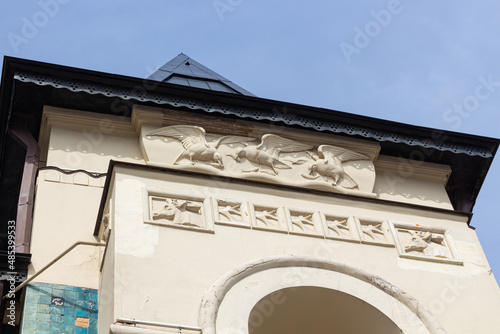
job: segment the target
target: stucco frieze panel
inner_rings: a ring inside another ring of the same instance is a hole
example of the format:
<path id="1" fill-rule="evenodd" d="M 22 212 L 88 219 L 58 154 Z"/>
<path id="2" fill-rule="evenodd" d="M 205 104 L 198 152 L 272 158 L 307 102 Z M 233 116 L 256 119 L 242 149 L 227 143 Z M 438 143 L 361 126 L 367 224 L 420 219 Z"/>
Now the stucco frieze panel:
<path id="1" fill-rule="evenodd" d="M 294 211 L 286 209 L 285 211 L 289 225 L 289 229 L 291 234 L 305 235 L 311 236 L 324 237 L 324 230 L 320 212 L 316 212 L 312 213 L 308 212 Z"/>
<path id="2" fill-rule="evenodd" d="M 251 221 L 249 205 L 248 203 L 244 203 L 232 202 L 228 200 L 221 200 L 213 199 L 215 204 L 214 209 L 214 217 L 215 223 L 229 225 L 233 226 L 251 228 Z"/>
<path id="3" fill-rule="evenodd" d="M 250 204 L 251 215 L 252 221 L 252 228 L 257 229 L 273 231 L 288 233 L 288 224 L 287 224 L 285 208 L 280 207 L 276 208 Z"/>
<path id="4" fill-rule="evenodd" d="M 359 189 L 359 184 L 345 171 L 343 163 L 351 161 L 371 161 L 367 156 L 337 146 L 327 145 L 320 145 L 317 150 L 318 154 L 317 155 L 309 153 L 314 162 L 308 165 L 309 174 L 302 174 L 302 177 L 309 179 L 322 179 L 326 182 L 338 187 L 345 189 Z M 362 168 L 360 163 L 353 165 L 358 168 Z"/>
<path id="5" fill-rule="evenodd" d="M 400 257 L 405 258 L 455 264 L 463 264 L 451 235 L 445 228 L 438 226 L 429 226 L 385 220 L 379 216 L 360 215 L 354 207 L 350 211 L 335 204 L 329 205 L 325 203 L 302 200 L 293 196 L 287 197 L 241 192 L 220 192 L 214 193 L 199 191 L 199 182 L 189 179 L 192 184 L 185 187 L 179 187 L 178 181 L 173 181 L 167 186 L 157 186 L 141 184 L 135 188 L 138 195 L 134 202 L 120 203 L 120 210 L 113 210 L 115 199 L 110 197 L 104 207 L 99 235 L 102 240 L 108 240 L 109 230 L 113 228 L 113 217 L 121 215 L 124 220 L 129 215 L 122 212 L 129 211 L 142 215 L 144 224 L 188 230 L 195 232 L 216 233 L 218 228 L 224 225 L 228 228 L 237 227 L 266 232 L 282 233 L 295 237 L 313 237 L 325 239 L 331 242 L 348 242 L 359 243 L 361 248 L 365 244 L 386 247 L 396 247 Z M 125 199 L 130 197 L 128 188 L 119 188 Z"/>
<path id="6" fill-rule="evenodd" d="M 149 195 L 149 216 L 146 222 L 158 225 L 163 225 L 190 229 L 209 230 L 213 230 L 213 227 L 211 223 L 211 207 L 209 198 L 202 200 L 178 197 L 166 197 L 154 195 Z"/>
<path id="7" fill-rule="evenodd" d="M 325 235 L 327 239 L 347 240 L 359 242 L 360 241 L 359 234 L 357 229 L 355 217 L 345 217 L 321 214 L 322 220 L 324 221 L 325 231 Z"/>
<path id="8" fill-rule="evenodd" d="M 373 220 L 368 218 L 362 217 L 355 217 L 356 224 L 358 228 L 360 238 L 362 243 L 382 245 L 385 246 L 394 246 L 393 238 L 390 231 L 390 227 L 388 221 L 383 221 Z"/>
<path id="9" fill-rule="evenodd" d="M 203 127 L 190 125 L 172 125 L 160 128 L 149 125 L 143 125 L 141 131 L 141 146 L 147 164 L 197 171 L 209 174 L 221 175 L 322 190 L 340 193 L 349 193 L 374 198 L 373 188 L 375 181 L 375 170 L 372 159 L 366 155 L 341 147 L 308 140 L 296 140 L 280 134 L 266 133 L 257 136 L 223 135 L 207 133 Z"/>
<path id="10" fill-rule="evenodd" d="M 390 228 L 396 241 L 396 244 L 400 257 L 429 261 L 458 264 L 464 264 L 457 250 L 450 232 L 444 229 L 436 227 L 424 226 L 417 224 L 412 224 L 396 222 L 390 222 Z"/>
<path id="11" fill-rule="evenodd" d="M 346 217 L 329 214 L 319 211 L 309 211 L 279 206 L 274 207 L 247 202 L 239 202 L 227 199 L 221 200 L 210 197 L 198 199 L 172 195 L 159 195 L 155 192 L 148 192 L 145 207 L 148 208 L 144 223 L 187 229 L 195 231 L 215 233 L 214 224 L 225 225 L 274 232 L 279 232 L 294 235 L 308 236 L 382 246 L 392 247 L 396 246 L 400 257 L 454 264 L 463 264 L 450 233 L 443 228 L 388 221 L 381 221 L 363 217 L 354 216 Z M 105 214 L 103 220 L 110 219 Z"/>

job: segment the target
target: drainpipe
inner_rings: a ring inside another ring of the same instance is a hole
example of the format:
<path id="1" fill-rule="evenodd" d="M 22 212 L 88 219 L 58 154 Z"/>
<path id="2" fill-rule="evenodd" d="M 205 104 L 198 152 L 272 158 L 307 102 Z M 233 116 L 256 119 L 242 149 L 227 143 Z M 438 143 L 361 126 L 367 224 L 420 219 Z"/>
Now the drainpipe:
<path id="1" fill-rule="evenodd" d="M 30 254 L 30 243 L 32 224 L 33 206 L 35 182 L 40 154 L 40 147 L 27 128 L 26 121 L 17 119 L 12 119 L 9 129 L 10 135 L 22 146 L 26 149 L 26 153 L 23 173 L 18 203 L 16 225 L 15 243 L 16 253 Z"/>

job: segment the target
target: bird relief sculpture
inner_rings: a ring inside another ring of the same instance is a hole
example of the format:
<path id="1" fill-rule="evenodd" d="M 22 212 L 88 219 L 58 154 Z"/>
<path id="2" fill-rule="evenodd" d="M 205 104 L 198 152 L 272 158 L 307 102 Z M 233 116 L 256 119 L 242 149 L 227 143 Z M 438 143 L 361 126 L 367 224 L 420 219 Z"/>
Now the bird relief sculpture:
<path id="1" fill-rule="evenodd" d="M 246 173 L 253 172 L 267 173 L 276 177 L 279 173 L 277 169 L 292 169 L 291 165 L 284 162 L 281 158 L 280 153 L 286 153 L 299 152 L 312 149 L 313 146 L 301 143 L 272 134 L 266 134 L 262 136 L 260 145 L 252 145 L 250 146 L 246 143 L 244 143 L 245 147 L 238 150 L 234 155 L 230 155 L 235 161 L 240 162 L 244 159 L 249 161 L 257 167 L 250 169 L 242 169 L 241 171 Z"/>
<path id="2" fill-rule="evenodd" d="M 205 139 L 206 134 L 204 129 L 198 126 L 178 125 L 161 128 L 148 133 L 148 136 L 160 136 L 174 138 L 181 142 L 184 150 L 175 160 L 174 165 L 189 164 L 194 165 L 200 163 L 206 163 L 216 168 L 222 169 L 224 167 L 222 155 L 219 151 L 219 147 L 223 144 L 242 143 L 256 140 L 255 138 L 236 136 L 223 136 L 215 140 L 209 142 Z"/>
<path id="3" fill-rule="evenodd" d="M 335 233 L 337 238 L 338 237 L 343 238 L 350 237 L 350 230 L 347 219 L 337 219 L 329 220 L 327 217 L 327 221 L 326 221 L 329 232 L 331 231 Z"/>
<path id="4" fill-rule="evenodd" d="M 324 181 L 331 183 L 335 187 L 340 187 L 346 189 L 358 189 L 359 185 L 344 169 L 343 163 L 345 162 L 359 160 L 371 160 L 366 156 L 340 147 L 329 145 L 322 145 L 318 147 L 318 156 L 316 156 L 310 152 L 308 152 L 311 158 L 315 160 L 308 168 L 310 173 L 301 175 L 308 180 L 314 180 L 321 177 Z"/>
<path id="5" fill-rule="evenodd" d="M 372 161 L 365 155 L 332 145 L 322 145 L 316 146 L 307 142 L 298 141 L 268 133 L 256 138 L 243 136 L 207 134 L 202 127 L 187 125 L 175 125 L 154 129 L 145 125 L 141 138 L 142 147 L 145 159 L 148 164 L 191 170 L 198 172 L 296 186 L 343 193 L 354 192 L 358 195 L 374 197 L 373 188 L 375 180 L 375 173 Z M 260 139 L 260 143 L 253 143 Z"/>
<path id="6" fill-rule="evenodd" d="M 160 206 L 160 210 L 154 210 L 152 216 L 153 221 L 163 221 L 170 224 L 178 225 L 201 228 L 205 228 L 202 212 L 203 203 L 184 200 L 166 198 L 164 204 Z"/>
<path id="7" fill-rule="evenodd" d="M 382 223 L 378 223 L 380 224 L 360 224 L 363 235 L 363 239 L 366 241 L 385 242 L 386 240 L 385 234 L 382 227 Z M 368 235 L 369 239 L 366 238 Z"/>
<path id="8" fill-rule="evenodd" d="M 282 229 L 282 227 L 280 223 L 280 220 L 278 216 L 277 209 L 271 210 L 273 209 L 261 209 L 255 208 L 255 223 L 256 227 L 258 227 L 270 229 Z"/>
<path id="9" fill-rule="evenodd" d="M 218 208 L 219 222 L 224 223 L 228 223 L 235 224 L 239 226 L 242 225 L 250 227 L 249 218 L 249 213 L 246 205 L 238 203 L 232 203 L 224 201 L 218 201 Z"/>
<path id="10" fill-rule="evenodd" d="M 298 232 L 309 233 L 316 233 L 318 232 L 312 214 L 307 215 L 301 214 L 295 214 L 291 213 L 291 215 L 292 229 L 298 231 Z"/>
<path id="11" fill-rule="evenodd" d="M 240 222 L 242 221 L 241 216 L 240 204 L 231 205 L 227 203 L 222 203 L 226 205 L 220 206 L 219 207 L 219 216 L 220 214 L 222 220 L 229 222 L 234 221 Z"/>
<path id="12" fill-rule="evenodd" d="M 408 245 L 404 247 L 405 252 L 415 252 L 420 253 L 426 256 L 442 258 L 449 258 L 445 242 L 445 239 L 443 235 L 426 231 L 419 231 L 407 230 L 406 232 L 411 235 L 411 239 Z"/>

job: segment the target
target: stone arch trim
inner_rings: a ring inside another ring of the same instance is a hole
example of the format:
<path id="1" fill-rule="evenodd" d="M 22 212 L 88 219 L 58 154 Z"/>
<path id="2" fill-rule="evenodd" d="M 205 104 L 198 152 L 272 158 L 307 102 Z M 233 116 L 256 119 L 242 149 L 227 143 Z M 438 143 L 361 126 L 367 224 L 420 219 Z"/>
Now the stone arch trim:
<path id="1" fill-rule="evenodd" d="M 373 275 L 368 272 L 358 268 L 345 264 L 307 256 L 290 256 L 275 256 L 262 258 L 245 263 L 227 272 L 217 279 L 204 295 L 200 308 L 199 315 L 199 324 L 202 329 L 204 334 L 215 334 L 216 322 L 219 308 L 225 296 L 236 283 L 253 274 L 270 269 L 289 267 L 303 267 L 327 270 L 347 275 L 367 283 L 373 286 L 391 296 L 404 305 L 420 319 L 431 334 L 446 334 L 446 332 L 435 317 L 417 300 L 413 297 L 393 284 L 377 275 Z"/>

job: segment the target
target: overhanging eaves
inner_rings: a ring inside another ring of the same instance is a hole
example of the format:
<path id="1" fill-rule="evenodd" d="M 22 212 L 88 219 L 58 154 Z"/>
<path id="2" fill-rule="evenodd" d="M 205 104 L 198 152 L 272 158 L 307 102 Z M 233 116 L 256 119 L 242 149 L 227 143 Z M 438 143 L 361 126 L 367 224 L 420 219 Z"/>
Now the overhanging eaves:
<path id="1" fill-rule="evenodd" d="M 390 142 L 440 151 L 447 151 L 458 154 L 463 154 L 485 158 L 493 158 L 494 152 L 483 147 L 434 140 L 430 138 L 424 138 L 355 125 L 314 118 L 310 118 L 290 112 L 285 108 L 280 110 L 276 108 L 270 110 L 249 108 L 228 104 L 217 103 L 194 98 L 188 98 L 150 91 L 144 89 L 116 87 L 88 82 L 83 82 L 72 80 L 55 78 L 50 76 L 18 72 L 14 75 L 14 79 L 21 82 L 30 83 L 42 86 L 49 86 L 59 89 L 66 89 L 73 92 L 82 92 L 94 95 L 98 94 L 108 97 L 117 97 L 121 99 L 152 103 L 162 106 L 168 106 L 176 108 L 182 107 L 212 113 L 218 113 L 261 121 L 281 122 L 288 125 L 297 126 L 313 130 L 366 138 L 382 142 Z"/>

